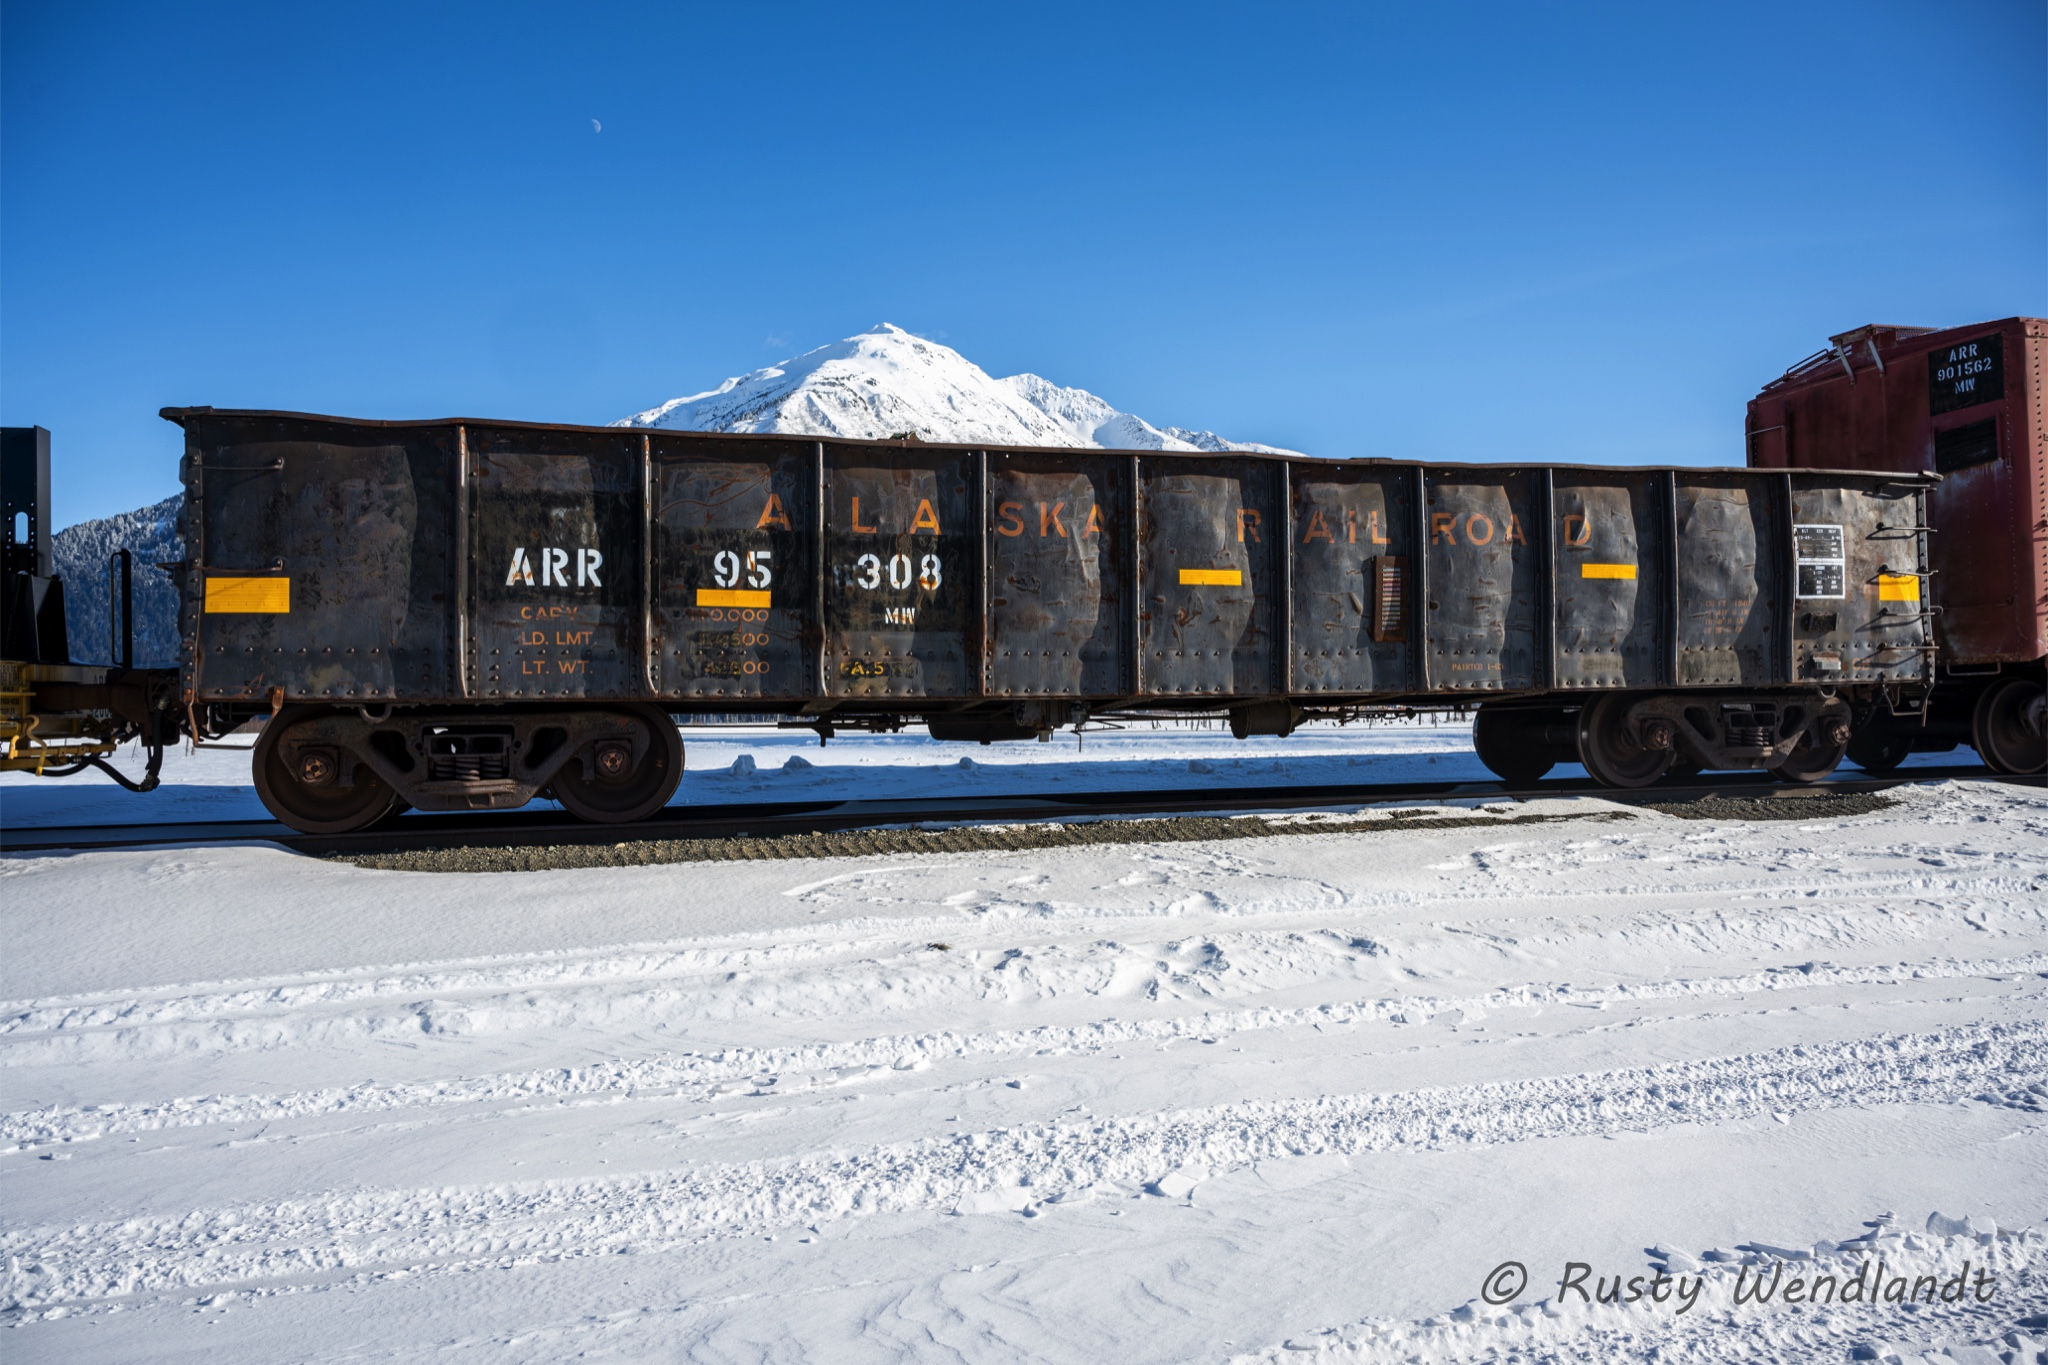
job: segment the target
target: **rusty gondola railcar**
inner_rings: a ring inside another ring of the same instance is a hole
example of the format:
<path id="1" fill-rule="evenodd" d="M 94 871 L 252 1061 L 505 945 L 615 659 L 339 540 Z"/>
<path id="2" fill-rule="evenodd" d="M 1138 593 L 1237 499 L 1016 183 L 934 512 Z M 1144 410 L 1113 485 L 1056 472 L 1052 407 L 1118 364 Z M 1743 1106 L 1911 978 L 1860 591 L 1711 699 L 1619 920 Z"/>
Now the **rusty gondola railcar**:
<path id="1" fill-rule="evenodd" d="M 1406 707 L 1475 707 L 1480 756 L 1506 778 L 1531 778 L 1570 758 L 1614 786 L 1647 784 L 1676 766 L 1768 768 L 1793 781 L 1822 777 L 1840 757 L 1850 704 L 1874 688 L 1927 679 L 1931 639 L 1922 602 L 1926 477 L 1831 472 L 1486 465 L 795 439 L 482 421 L 374 422 L 285 413 L 166 408 L 185 433 L 184 700 L 202 734 L 270 711 L 256 758 L 257 788 L 278 817 L 304 830 L 356 829 L 397 810 L 517 807 L 544 789 L 586 819 L 632 821 L 667 803 L 684 759 L 671 716 L 693 712 L 793 715 L 821 730 L 922 721 L 938 739 L 1012 740 L 1115 714 L 1227 714 L 1237 735 L 1286 733 L 1304 719 Z"/>

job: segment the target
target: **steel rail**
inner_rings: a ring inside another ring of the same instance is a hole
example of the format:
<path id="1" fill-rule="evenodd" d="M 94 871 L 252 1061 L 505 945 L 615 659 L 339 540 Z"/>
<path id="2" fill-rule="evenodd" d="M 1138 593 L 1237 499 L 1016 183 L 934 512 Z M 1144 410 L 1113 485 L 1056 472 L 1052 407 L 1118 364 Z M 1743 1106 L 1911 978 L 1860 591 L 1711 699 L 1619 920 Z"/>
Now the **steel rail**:
<path id="1" fill-rule="evenodd" d="M 1625 804 L 1663 803 L 1726 796 L 1791 800 L 1879 791 L 1920 782 L 1960 779 L 2039 783 L 2038 777 L 2002 778 L 1979 766 L 1940 766 L 1876 775 L 1854 771 L 1811 785 L 1781 783 L 1763 773 L 1728 773 L 1663 782 L 1631 791 L 1608 788 L 1584 778 L 1546 780 L 1515 787 L 1484 780 L 1215 789 L 1191 788 L 1028 795 L 788 802 L 667 809 L 644 821 L 620 825 L 590 825 L 555 811 L 529 810 L 496 813 L 408 814 L 374 830 L 332 835 L 303 835 L 278 822 L 260 820 L 0 829 L 0 853 L 272 842 L 307 854 L 376 853 L 467 847 L 519 847 L 807 834 L 893 826 L 1048 821 L 1087 818 L 1299 811 L 1429 799 L 1510 800 L 1594 796 Z"/>

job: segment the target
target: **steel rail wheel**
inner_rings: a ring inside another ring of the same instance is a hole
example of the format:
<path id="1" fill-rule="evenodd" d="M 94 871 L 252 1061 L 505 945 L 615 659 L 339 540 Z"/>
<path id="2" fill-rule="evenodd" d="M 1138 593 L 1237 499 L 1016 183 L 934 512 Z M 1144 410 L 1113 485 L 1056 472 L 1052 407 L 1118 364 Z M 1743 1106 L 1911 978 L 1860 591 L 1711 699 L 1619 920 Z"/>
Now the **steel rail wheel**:
<path id="1" fill-rule="evenodd" d="M 1823 734 L 1816 726 L 1807 728 L 1784 762 L 1770 770 L 1776 779 L 1790 783 L 1815 783 L 1823 780 L 1833 772 L 1843 758 L 1847 748 L 1848 738 Z"/>
<path id="2" fill-rule="evenodd" d="M 401 805 L 395 792 L 366 763 L 356 762 L 343 784 L 346 756 L 335 746 L 316 743 L 297 743 L 293 731 L 326 714 L 320 707 L 289 706 L 282 709 L 263 726 L 251 757 L 254 781 L 261 802 L 280 821 L 307 835 L 345 833 L 365 829 L 393 814 Z"/>
<path id="3" fill-rule="evenodd" d="M 1602 785 L 1620 788 L 1646 787 L 1665 775 L 1677 757 L 1673 737 L 1666 731 L 1664 747 L 1653 747 L 1627 726 L 1627 714 L 1633 699 L 1624 695 L 1606 695 L 1579 712 L 1578 733 L 1579 759 L 1589 774 Z"/>
<path id="4" fill-rule="evenodd" d="M 1865 771 L 1873 774 L 1889 772 L 1897 768 L 1913 751 L 1911 734 L 1883 718 L 1876 718 L 1852 737 L 1845 749 L 1845 756 Z"/>
<path id="5" fill-rule="evenodd" d="M 633 738 L 591 739 L 559 769 L 551 781 L 552 795 L 569 813 L 588 822 L 606 824 L 627 823 L 644 819 L 667 805 L 677 789 L 684 766 L 684 749 L 678 728 L 666 712 L 655 706 L 622 706 L 605 710 L 633 723 Z"/>
<path id="6" fill-rule="evenodd" d="M 1543 717 L 1539 714 L 1481 706 L 1473 721 L 1473 743 L 1476 754 L 1487 768 L 1505 782 L 1512 784 L 1532 783 L 1554 768 L 1554 759 L 1541 733 Z"/>
<path id="7" fill-rule="evenodd" d="M 2044 690 L 2041 684 L 2025 678 L 2013 678 L 1994 685 L 1980 696 L 1972 717 L 1972 742 L 1984 764 L 2001 773 L 2017 775 L 2042 772 L 2048 765 L 2048 714 L 2044 714 Z"/>

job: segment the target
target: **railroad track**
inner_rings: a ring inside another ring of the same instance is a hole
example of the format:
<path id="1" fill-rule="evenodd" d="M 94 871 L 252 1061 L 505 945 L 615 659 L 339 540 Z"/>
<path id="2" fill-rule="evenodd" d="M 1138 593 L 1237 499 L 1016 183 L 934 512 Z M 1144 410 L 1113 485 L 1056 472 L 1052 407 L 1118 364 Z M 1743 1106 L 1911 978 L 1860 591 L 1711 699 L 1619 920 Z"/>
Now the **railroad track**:
<path id="1" fill-rule="evenodd" d="M 306 835 L 275 821 L 222 821 L 0 829 L 0 853 L 175 845 L 196 846 L 256 841 L 276 843 L 308 854 L 367 854 L 463 847 L 511 847 L 808 834 L 903 825 L 998 823 L 1086 818 L 1304 810 L 1430 799 L 1526 799 L 1591 795 L 1625 803 L 1667 803 L 1726 796 L 1790 801 L 1880 791 L 1899 785 L 1956 778 L 2039 783 L 2041 778 L 2002 778 L 1977 765 L 1946 765 L 1878 775 L 1852 771 L 1812 785 L 1785 785 L 1762 773 L 1729 773 L 1664 782 L 1636 790 L 1611 790 L 1585 778 L 1548 780 L 1513 788 L 1498 782 L 1457 781 L 1213 789 L 1183 788 L 1043 795 L 875 800 L 825 800 L 666 809 L 655 817 L 627 825 L 592 825 L 553 811 L 408 814 L 378 829 L 338 835 Z"/>

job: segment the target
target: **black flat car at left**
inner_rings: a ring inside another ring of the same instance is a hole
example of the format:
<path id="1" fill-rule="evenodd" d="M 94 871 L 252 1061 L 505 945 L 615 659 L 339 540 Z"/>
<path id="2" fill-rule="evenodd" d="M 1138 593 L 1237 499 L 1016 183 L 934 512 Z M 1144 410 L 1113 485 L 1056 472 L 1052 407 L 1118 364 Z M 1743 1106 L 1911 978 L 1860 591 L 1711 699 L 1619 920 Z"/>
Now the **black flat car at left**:
<path id="1" fill-rule="evenodd" d="M 795 716 L 824 732 L 922 720 L 937 739 L 1014 740 L 1108 715 L 1227 714 L 1236 734 L 1285 734 L 1304 719 L 1475 705 L 1479 755 L 1502 777 L 1525 781 L 1572 760 L 1613 786 L 1643 785 L 1676 768 L 1762 768 L 1800 782 L 1824 776 L 1841 757 L 1852 702 L 1926 685 L 1931 639 L 1923 604 L 1925 477 L 1831 472 L 1480 465 L 816 440 L 475 421 L 385 422 L 199 408 L 164 411 L 186 431 L 183 699 L 203 734 L 270 712 L 255 758 L 258 792 L 279 819 L 310 832 L 359 829 L 401 809 L 505 809 L 547 792 L 580 817 L 621 823 L 650 815 L 673 796 L 684 759 L 673 715 L 708 712 Z"/>

